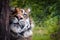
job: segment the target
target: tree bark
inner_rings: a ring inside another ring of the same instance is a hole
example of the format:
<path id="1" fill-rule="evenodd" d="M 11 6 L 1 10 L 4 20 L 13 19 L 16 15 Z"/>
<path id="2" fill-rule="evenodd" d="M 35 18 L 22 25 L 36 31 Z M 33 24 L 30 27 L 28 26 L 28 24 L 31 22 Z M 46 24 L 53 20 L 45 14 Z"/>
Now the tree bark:
<path id="1" fill-rule="evenodd" d="M 0 0 L 0 40 L 9 40 L 9 31 L 10 33 L 9 28 L 9 13 L 10 15 L 9 6 L 9 0 Z"/>

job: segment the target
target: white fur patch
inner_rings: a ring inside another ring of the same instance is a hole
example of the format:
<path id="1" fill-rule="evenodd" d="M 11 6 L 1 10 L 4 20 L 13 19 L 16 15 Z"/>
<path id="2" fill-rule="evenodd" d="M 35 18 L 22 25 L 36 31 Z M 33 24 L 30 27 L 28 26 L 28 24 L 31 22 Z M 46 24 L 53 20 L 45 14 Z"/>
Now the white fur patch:
<path id="1" fill-rule="evenodd" d="M 24 34 L 24 37 L 28 37 L 32 35 L 33 34 L 31 30 L 28 31 L 27 30 Z"/>
<path id="2" fill-rule="evenodd" d="M 10 28 L 13 32 L 18 33 L 20 32 L 21 28 L 16 26 L 20 26 L 18 25 L 11 24 L 10 27 L 12 28 Z"/>

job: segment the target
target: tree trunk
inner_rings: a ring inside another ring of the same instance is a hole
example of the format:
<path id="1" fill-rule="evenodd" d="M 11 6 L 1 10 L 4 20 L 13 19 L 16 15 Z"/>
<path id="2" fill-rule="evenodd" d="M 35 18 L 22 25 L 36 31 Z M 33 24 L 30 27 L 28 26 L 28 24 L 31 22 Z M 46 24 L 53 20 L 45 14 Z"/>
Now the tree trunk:
<path id="1" fill-rule="evenodd" d="M 10 15 L 9 8 L 9 0 L 0 0 L 0 40 L 9 40 L 9 13 Z"/>

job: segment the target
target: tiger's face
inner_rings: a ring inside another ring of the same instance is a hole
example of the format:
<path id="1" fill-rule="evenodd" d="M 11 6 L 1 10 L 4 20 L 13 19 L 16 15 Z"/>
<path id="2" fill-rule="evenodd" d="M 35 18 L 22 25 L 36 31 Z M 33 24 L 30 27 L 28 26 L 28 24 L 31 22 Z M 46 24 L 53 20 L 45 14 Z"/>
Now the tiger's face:
<path id="1" fill-rule="evenodd" d="M 11 18 L 12 20 L 11 19 L 12 23 L 11 24 L 12 24 L 12 26 L 11 27 L 12 30 L 17 33 L 20 32 L 20 30 L 21 28 L 18 27 L 25 27 L 26 25 L 30 24 L 30 22 L 29 22 L 29 12 L 30 12 L 30 9 L 20 9 L 20 8 L 15 8 L 14 12 L 13 12 L 14 14 L 13 14 L 14 15 L 13 18 Z M 13 23 L 18 23 L 19 25 L 15 24 L 15 26 L 13 25 Z M 17 27 L 17 26 L 19 26 Z M 22 19 L 22 20 L 21 20 Z M 17 25 L 17 26 L 16 26 Z M 12 27 L 13 27 L 13 28 Z M 16 28 L 15 28 L 16 27 Z M 16 31 L 17 30 L 17 31 Z"/>

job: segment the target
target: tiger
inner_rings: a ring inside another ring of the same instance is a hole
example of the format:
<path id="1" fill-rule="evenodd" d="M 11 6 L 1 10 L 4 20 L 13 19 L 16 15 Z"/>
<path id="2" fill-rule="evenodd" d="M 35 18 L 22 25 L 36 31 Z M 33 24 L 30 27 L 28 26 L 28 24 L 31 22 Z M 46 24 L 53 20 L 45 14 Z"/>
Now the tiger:
<path id="1" fill-rule="evenodd" d="M 32 30 L 34 27 L 34 22 L 30 16 L 30 10 L 31 12 L 30 8 L 24 9 L 23 9 L 16 7 L 12 13 L 10 17 L 10 28 L 11 34 L 14 38 L 15 37 L 14 40 L 32 40 L 32 34 L 33 34 Z M 13 37 L 12 39 L 10 40 L 13 40 Z"/>

